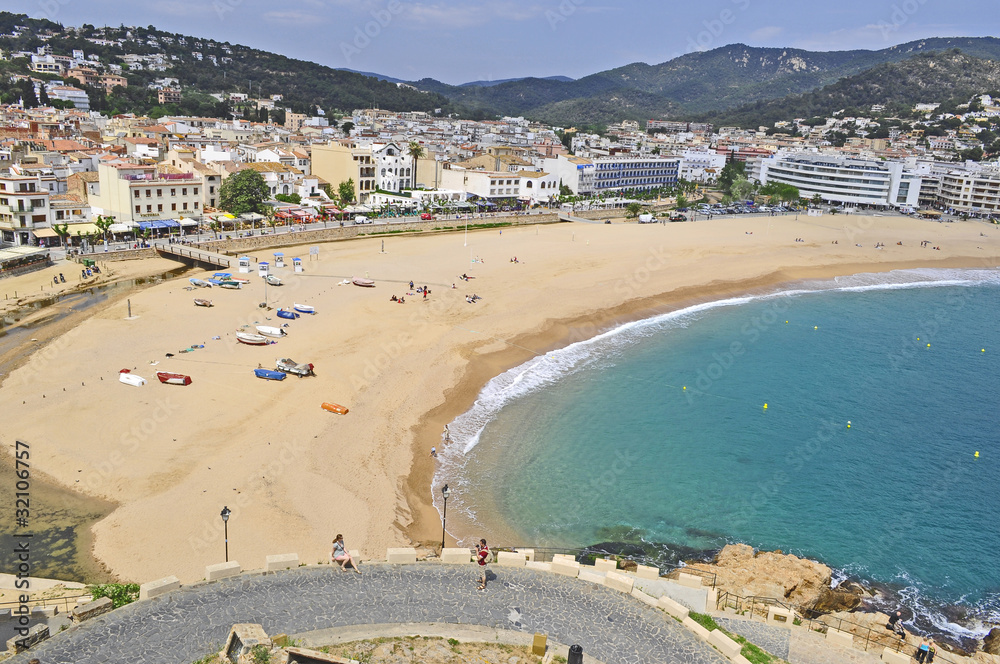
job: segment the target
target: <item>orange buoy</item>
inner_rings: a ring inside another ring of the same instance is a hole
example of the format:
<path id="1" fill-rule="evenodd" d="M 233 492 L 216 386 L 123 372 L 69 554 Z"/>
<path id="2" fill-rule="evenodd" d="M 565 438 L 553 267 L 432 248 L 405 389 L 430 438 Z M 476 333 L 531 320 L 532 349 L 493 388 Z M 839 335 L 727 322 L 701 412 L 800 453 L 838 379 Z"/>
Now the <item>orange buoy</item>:
<path id="1" fill-rule="evenodd" d="M 335 413 L 342 414 L 346 414 L 350 411 L 347 407 L 337 404 L 325 402 L 321 404 L 322 409 Z"/>

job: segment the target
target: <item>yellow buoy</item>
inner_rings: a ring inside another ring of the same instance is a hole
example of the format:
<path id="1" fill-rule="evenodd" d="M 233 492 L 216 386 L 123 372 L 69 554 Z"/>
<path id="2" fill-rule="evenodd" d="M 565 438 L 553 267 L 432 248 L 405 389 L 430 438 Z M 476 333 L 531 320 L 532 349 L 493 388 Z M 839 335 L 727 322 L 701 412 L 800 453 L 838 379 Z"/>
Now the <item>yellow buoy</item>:
<path id="1" fill-rule="evenodd" d="M 928 343 L 927 346 L 928 348 L 931 347 L 931 344 Z"/>
<path id="2" fill-rule="evenodd" d="M 683 390 L 686 391 L 686 386 L 685 387 L 684 385 Z"/>
<path id="3" fill-rule="evenodd" d="M 976 451 L 974 456 L 976 457 L 974 458 L 979 458 L 979 451 Z"/>
<path id="4" fill-rule="evenodd" d="M 763 409 L 767 411 L 768 405 L 766 402 L 763 406 Z"/>
<path id="5" fill-rule="evenodd" d="M 984 353 L 985 351 L 985 349 L 983 349 L 980 351 Z"/>
<path id="6" fill-rule="evenodd" d="M 814 330 L 818 330 L 818 326 L 814 326 Z"/>
<path id="7" fill-rule="evenodd" d="M 785 323 L 787 324 L 790 322 L 786 320 Z"/>
<path id="8" fill-rule="evenodd" d="M 847 424 L 847 428 L 851 428 L 851 421 L 848 421 Z"/>

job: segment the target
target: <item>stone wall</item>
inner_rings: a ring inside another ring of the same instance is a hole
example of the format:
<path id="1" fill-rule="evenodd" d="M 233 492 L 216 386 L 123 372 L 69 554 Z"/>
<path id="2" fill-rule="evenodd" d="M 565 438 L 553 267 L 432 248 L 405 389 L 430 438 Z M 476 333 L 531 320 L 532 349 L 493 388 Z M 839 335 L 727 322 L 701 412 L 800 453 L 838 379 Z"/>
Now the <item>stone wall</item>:
<path id="1" fill-rule="evenodd" d="M 154 258 L 160 255 L 155 249 L 149 248 L 142 249 L 104 252 L 77 255 L 73 256 L 72 260 L 81 264 L 84 259 L 92 260 L 99 263 Z"/>
<path id="2" fill-rule="evenodd" d="M 275 249 L 365 237 L 390 237 L 408 232 L 418 232 L 425 234 L 455 232 L 465 227 L 465 219 L 440 219 L 435 221 L 414 222 L 386 225 L 346 225 L 342 227 L 331 222 L 330 228 L 250 237 L 234 237 L 198 243 L 197 247 L 222 254 L 239 255 L 270 249 Z M 515 216 L 469 220 L 470 227 L 476 224 L 507 224 L 514 226 L 559 223 L 558 214 Z M 300 257 L 306 258 L 309 252 L 304 249 Z"/>

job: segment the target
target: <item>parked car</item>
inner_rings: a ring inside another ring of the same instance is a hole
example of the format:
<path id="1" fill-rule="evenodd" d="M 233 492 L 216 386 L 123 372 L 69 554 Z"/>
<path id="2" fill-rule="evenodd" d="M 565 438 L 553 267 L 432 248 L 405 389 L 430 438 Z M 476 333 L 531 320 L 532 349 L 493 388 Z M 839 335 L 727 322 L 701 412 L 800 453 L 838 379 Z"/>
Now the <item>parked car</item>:
<path id="1" fill-rule="evenodd" d="M 421 220 L 433 220 L 434 218 L 432 214 L 428 213 L 423 213 L 419 216 Z"/>
<path id="2" fill-rule="evenodd" d="M 669 217 L 670 222 L 678 222 L 687 221 L 688 217 L 683 214 L 674 214 Z"/>

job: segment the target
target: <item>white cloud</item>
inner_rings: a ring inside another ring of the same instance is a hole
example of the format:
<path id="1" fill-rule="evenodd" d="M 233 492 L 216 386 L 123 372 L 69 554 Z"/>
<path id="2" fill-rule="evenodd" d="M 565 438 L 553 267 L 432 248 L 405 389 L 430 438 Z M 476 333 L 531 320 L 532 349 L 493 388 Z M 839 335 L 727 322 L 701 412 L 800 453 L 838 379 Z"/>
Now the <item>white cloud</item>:
<path id="1" fill-rule="evenodd" d="M 261 17 L 267 20 L 271 20 L 281 22 L 301 24 L 314 24 L 326 21 L 320 16 L 295 10 L 288 11 L 272 11 L 264 13 Z"/>

